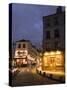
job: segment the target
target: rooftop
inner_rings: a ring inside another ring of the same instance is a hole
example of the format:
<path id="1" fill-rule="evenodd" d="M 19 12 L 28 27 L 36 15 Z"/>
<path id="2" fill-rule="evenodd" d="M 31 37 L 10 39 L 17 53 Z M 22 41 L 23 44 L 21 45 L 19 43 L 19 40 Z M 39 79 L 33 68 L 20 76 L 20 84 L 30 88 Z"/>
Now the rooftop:
<path id="1" fill-rule="evenodd" d="M 43 16 L 43 19 L 45 17 L 57 15 L 64 14 L 66 12 L 64 11 L 63 11 L 61 6 L 60 6 L 56 9 L 56 13 L 46 16 Z"/>
<path id="2" fill-rule="evenodd" d="M 15 41 L 18 42 L 30 42 L 30 40 L 26 40 L 22 39 L 22 40 Z"/>

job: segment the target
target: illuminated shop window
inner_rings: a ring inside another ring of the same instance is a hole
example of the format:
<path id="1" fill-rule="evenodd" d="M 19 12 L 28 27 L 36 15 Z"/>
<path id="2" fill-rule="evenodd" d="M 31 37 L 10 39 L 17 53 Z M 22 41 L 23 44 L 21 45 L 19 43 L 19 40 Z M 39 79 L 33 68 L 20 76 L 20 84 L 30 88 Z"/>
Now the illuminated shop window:
<path id="1" fill-rule="evenodd" d="M 56 60 L 55 58 L 56 66 L 62 66 L 63 64 L 63 60 L 62 55 L 56 55 Z"/>
<path id="2" fill-rule="evenodd" d="M 43 61 L 44 59 L 43 63 L 45 67 L 46 66 L 53 67 L 54 70 L 56 67 L 57 66 L 61 66 L 61 68 L 64 64 L 64 59 L 62 53 L 63 52 L 56 50 L 58 51 L 45 52 L 44 55 Z"/>
<path id="3" fill-rule="evenodd" d="M 48 62 L 47 57 L 44 57 L 44 65 L 47 66 L 48 66 Z"/>

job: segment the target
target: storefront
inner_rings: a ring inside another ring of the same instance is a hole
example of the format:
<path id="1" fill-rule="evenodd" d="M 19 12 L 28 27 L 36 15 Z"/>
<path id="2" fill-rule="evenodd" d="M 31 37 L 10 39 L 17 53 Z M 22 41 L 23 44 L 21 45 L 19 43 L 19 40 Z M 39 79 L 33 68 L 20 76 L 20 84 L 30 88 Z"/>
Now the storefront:
<path id="1" fill-rule="evenodd" d="M 58 51 L 45 52 L 43 56 L 42 65 L 42 69 L 45 70 L 49 70 L 60 71 L 58 70 L 64 71 L 64 53 L 61 51 L 56 50 Z"/>
<path id="2" fill-rule="evenodd" d="M 27 65 L 27 59 L 28 51 L 26 50 L 21 50 L 23 49 L 19 50 L 16 50 L 15 53 L 14 61 L 16 64 L 14 65 L 19 66 Z"/>

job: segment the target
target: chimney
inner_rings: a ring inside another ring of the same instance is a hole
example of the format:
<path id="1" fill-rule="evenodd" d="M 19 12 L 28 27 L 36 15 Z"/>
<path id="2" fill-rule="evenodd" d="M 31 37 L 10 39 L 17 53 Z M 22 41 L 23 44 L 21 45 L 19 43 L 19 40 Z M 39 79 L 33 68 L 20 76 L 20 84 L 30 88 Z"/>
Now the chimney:
<path id="1" fill-rule="evenodd" d="M 61 13 L 62 11 L 62 7 L 60 6 L 58 7 L 57 8 L 56 13 Z"/>

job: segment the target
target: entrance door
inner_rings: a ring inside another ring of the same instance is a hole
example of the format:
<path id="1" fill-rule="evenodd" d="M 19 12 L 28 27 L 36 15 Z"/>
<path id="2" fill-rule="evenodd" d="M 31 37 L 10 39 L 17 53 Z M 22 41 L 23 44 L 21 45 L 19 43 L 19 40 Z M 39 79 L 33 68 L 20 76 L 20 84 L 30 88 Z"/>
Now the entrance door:
<path id="1" fill-rule="evenodd" d="M 51 70 L 55 70 L 56 65 L 55 62 L 55 57 L 50 57 L 50 66 Z"/>

